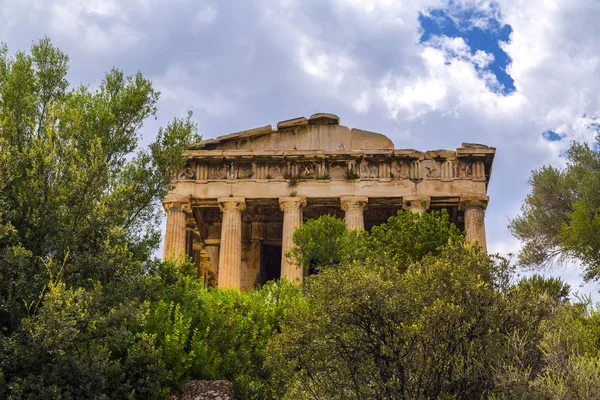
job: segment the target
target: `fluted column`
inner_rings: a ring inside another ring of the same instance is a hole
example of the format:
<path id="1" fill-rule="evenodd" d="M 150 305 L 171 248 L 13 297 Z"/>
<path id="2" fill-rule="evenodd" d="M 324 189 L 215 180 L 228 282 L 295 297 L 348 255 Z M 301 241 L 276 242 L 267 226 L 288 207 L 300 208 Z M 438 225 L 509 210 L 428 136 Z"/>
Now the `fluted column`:
<path id="1" fill-rule="evenodd" d="M 281 276 L 292 282 L 297 281 L 302 282 L 304 274 L 302 267 L 298 266 L 293 258 L 285 256 L 287 252 L 293 249 L 293 234 L 297 228 L 301 226 L 302 222 L 302 209 L 306 204 L 306 198 L 302 197 L 283 197 L 279 199 L 281 209 L 284 213 L 283 221 L 282 244 Z"/>
<path id="2" fill-rule="evenodd" d="M 345 212 L 345 219 L 346 225 L 349 230 L 364 230 L 364 210 L 368 203 L 368 197 L 343 196 L 345 197 L 341 197 L 341 207 Z"/>
<path id="3" fill-rule="evenodd" d="M 412 211 L 414 213 L 422 214 L 429 208 L 430 202 L 430 196 L 404 196 L 402 200 L 403 201 L 402 205 L 403 209 Z"/>
<path id="4" fill-rule="evenodd" d="M 244 198 L 238 197 L 227 197 L 218 199 L 219 206 L 223 214 L 222 219 L 222 226 L 220 248 L 218 286 L 221 288 L 241 288 L 241 283 L 242 273 L 241 269 L 242 233 L 242 222 L 241 213 L 246 207 Z"/>
<path id="5" fill-rule="evenodd" d="M 188 201 L 170 201 L 168 202 L 162 203 L 167 214 L 166 229 L 164 244 L 163 260 L 169 259 L 175 262 L 181 262 L 185 261 L 186 249 L 186 212 L 190 212 L 190 206 Z"/>
<path id="6" fill-rule="evenodd" d="M 489 200 L 488 196 L 463 196 L 460 200 L 460 209 L 464 211 L 465 233 L 467 243 L 468 242 L 478 242 L 483 249 L 487 251 L 486 235 L 485 228 L 485 212 Z"/>

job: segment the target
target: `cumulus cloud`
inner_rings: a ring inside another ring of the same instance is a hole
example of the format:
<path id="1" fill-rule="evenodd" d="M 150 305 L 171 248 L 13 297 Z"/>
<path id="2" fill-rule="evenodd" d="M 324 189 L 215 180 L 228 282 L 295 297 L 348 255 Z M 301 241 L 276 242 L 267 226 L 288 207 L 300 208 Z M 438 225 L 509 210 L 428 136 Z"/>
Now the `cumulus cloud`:
<path id="1" fill-rule="evenodd" d="M 379 93 L 393 118 L 415 119 L 434 111 L 449 114 L 459 115 L 463 109 L 475 109 L 496 116 L 506 116 L 518 109 L 526 102 L 519 92 L 506 96 L 495 92 L 492 88 L 499 86 L 495 76 L 489 72 L 479 73 L 475 67 L 489 64 L 494 57 L 483 52 L 477 52 L 472 56 L 469 47 L 462 38 L 436 38 L 431 45 L 426 46 L 421 50 L 422 66 L 414 75 L 390 74 L 379 84 Z"/>
<path id="2" fill-rule="evenodd" d="M 162 91 L 159 120 L 162 125 L 173 115 L 184 115 L 187 109 L 193 110 L 204 134 L 209 137 L 319 111 L 336 112 L 345 124 L 388 134 L 398 147 L 431 148 L 455 148 L 463 141 L 485 143 L 499 148 L 489 189 L 492 200 L 487 212 L 488 240 L 491 249 L 516 253 L 519 245 L 505 228 L 509 219 L 515 217 L 528 190 L 527 179 L 531 170 L 547 163 L 559 165 L 565 161 L 561 155 L 571 140 L 594 140 L 600 113 L 600 23 L 600 3 L 583 0 L 531 0 L 525 4 L 520 0 L 418 0 L 405 3 L 393 0 L 306 0 L 302 1 L 260 0 L 228 2 L 180 0 L 167 3 L 156 0 L 94 0 L 86 2 L 59 0 L 51 2 L 27 0 L 6 3 L 0 17 L 0 36 L 12 48 L 24 48 L 46 33 L 72 57 L 72 82 L 91 82 L 113 64 L 131 73 L 141 69 Z M 146 130 L 147 140 L 151 140 L 156 130 Z"/>

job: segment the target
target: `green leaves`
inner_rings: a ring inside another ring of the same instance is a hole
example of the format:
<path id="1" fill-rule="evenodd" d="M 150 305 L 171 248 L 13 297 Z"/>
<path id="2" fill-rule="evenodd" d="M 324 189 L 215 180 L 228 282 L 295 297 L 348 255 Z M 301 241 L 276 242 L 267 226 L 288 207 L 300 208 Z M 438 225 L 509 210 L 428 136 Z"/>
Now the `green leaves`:
<path id="1" fill-rule="evenodd" d="M 321 268 L 339 263 L 341 256 L 340 252 L 343 245 L 343 238 L 347 231 L 346 226 L 344 221 L 329 215 L 325 215 L 316 219 L 308 221 L 295 231 L 293 236 L 293 240 L 295 247 L 289 256 L 294 257 L 300 266 L 313 272 L 315 272 Z"/>
<path id="2" fill-rule="evenodd" d="M 140 147 L 141 129 L 146 118 L 156 115 L 159 94 L 141 73 L 130 76 L 115 68 L 107 73 L 98 87 L 71 86 L 67 80 L 69 58 L 46 38 L 32 45 L 30 51 L 9 56 L 6 45 L 0 46 L 0 339 L 10 347 L 0 358 L 1 378 L 12 388 L 9 394 L 15 397 L 99 397 L 108 393 L 114 398 L 158 396 L 171 379 L 151 338 L 142 330 L 143 302 L 160 291 L 157 277 L 146 274 L 153 266 L 152 254 L 160 242 L 159 220 L 162 215 L 161 201 L 170 188 L 171 173 L 184 165 L 183 153 L 191 142 L 199 140 L 190 114 L 186 119 L 176 119 L 160 132 L 156 141 L 147 148 Z M 68 254 L 59 279 L 55 279 L 44 266 L 54 260 L 62 260 Z"/>
<path id="3" fill-rule="evenodd" d="M 298 263 L 312 273 L 320 270 L 325 267 L 336 265 L 342 261 L 360 260 L 371 264 L 404 270 L 413 262 L 418 261 L 428 254 L 438 254 L 441 248 L 448 243 L 462 243 L 465 239 L 456 226 L 450 223 L 447 211 L 441 210 L 420 215 L 409 211 L 400 211 L 385 223 L 374 227 L 370 232 L 362 231 L 347 231 L 344 221 L 328 215 L 309 221 L 295 231 L 293 238 L 295 246 L 290 255 L 296 259 Z"/>
<path id="4" fill-rule="evenodd" d="M 519 256 L 520 263 L 528 267 L 539 267 L 575 259 L 583 263 L 585 280 L 592 280 L 598 278 L 600 262 L 600 219 L 597 214 L 600 207 L 600 154 L 585 144 L 572 143 L 567 155 L 567 167 L 560 169 L 547 166 L 533 172 L 530 181 L 532 192 L 528 195 L 522 208 L 522 214 L 509 223 L 513 235 L 525 243 Z"/>

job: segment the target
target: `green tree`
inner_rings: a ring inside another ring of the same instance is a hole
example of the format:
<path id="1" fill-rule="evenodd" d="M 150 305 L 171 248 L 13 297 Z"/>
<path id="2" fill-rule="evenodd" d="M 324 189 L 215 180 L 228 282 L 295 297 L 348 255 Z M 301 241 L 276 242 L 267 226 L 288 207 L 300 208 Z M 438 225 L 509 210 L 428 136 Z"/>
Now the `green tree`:
<path id="1" fill-rule="evenodd" d="M 502 301 L 499 288 L 508 284 L 504 280 L 507 264 L 497 264 L 477 249 L 459 243 L 450 245 L 437 256 L 429 255 L 402 270 L 384 265 L 355 262 L 325 269 L 309 279 L 306 312 L 291 315 L 282 334 L 273 339 L 270 360 L 278 370 L 287 372 L 279 376 L 282 385 L 286 385 L 286 398 L 383 398 L 387 399 L 450 398 L 480 398 L 491 391 L 495 358 L 502 350 L 504 336 L 499 328 L 503 324 Z"/>
<path id="2" fill-rule="evenodd" d="M 261 288 L 243 293 L 233 290 L 204 289 L 203 284 L 194 275 L 179 272 L 172 264 L 167 270 L 169 284 L 164 286 L 161 295 L 150 304 L 144 329 L 153 339 L 153 345 L 159 357 L 171 375 L 169 385 L 173 387 L 181 386 L 190 379 L 226 379 L 233 382 L 237 399 L 261 399 L 278 398 L 279 388 L 271 383 L 271 377 L 275 372 L 265 364 L 268 342 L 273 335 L 281 331 L 283 319 L 289 314 L 298 312 L 303 306 L 303 299 L 299 288 L 287 282 L 270 282 Z"/>
<path id="3" fill-rule="evenodd" d="M 401 213 L 370 233 L 347 236 L 337 263 L 308 278 L 304 289 L 306 298 L 304 307 L 286 317 L 281 334 L 274 336 L 269 349 L 269 363 L 277 372 L 272 379 L 283 388 L 283 398 L 346 398 L 413 399 L 436 398 L 552 398 L 552 392 L 561 389 L 565 398 L 578 393 L 591 393 L 593 384 L 578 391 L 573 388 L 596 370 L 591 358 L 577 358 L 572 364 L 568 355 L 558 363 L 553 353 L 565 347 L 551 338 L 555 335 L 587 343 L 588 356 L 594 352 L 593 340 L 584 339 L 596 326 L 593 318 L 581 318 L 579 323 L 590 326 L 581 332 L 575 329 L 563 334 L 556 316 L 578 308 L 570 304 L 568 285 L 558 279 L 535 276 L 515 281 L 514 269 L 507 260 L 489 256 L 478 247 L 465 243 L 463 238 L 449 223 L 444 213 L 421 216 L 410 213 Z M 568 379 L 570 388 L 562 390 Z M 344 248 L 355 249 L 344 254 Z"/>
<path id="4" fill-rule="evenodd" d="M 6 45 L 0 48 L 0 394 L 12 398 L 148 398 L 160 395 L 174 380 L 155 347 L 155 338 L 144 331 L 149 301 L 164 293 L 166 283 L 158 272 L 166 267 L 151 256 L 161 241 L 157 221 L 161 216 L 160 202 L 169 189 L 172 175 L 185 165 L 184 152 L 189 144 L 198 139 L 192 117 L 174 119 L 146 149 L 140 146 L 140 129 L 147 118 L 155 115 L 159 94 L 140 73 L 128 77 L 115 68 L 107 73 L 97 89 L 86 86 L 71 87 L 67 80 L 68 57 L 45 38 L 32 45 L 30 51 L 9 56 Z"/>
<path id="5" fill-rule="evenodd" d="M 130 286 L 132 281 L 141 276 L 160 240 L 157 222 L 161 216 L 160 201 L 169 189 L 172 173 L 185 164 L 182 155 L 188 144 L 196 138 L 196 127 L 189 118 L 176 119 L 158 134 L 157 140 L 146 149 L 139 147 L 140 129 L 145 119 L 156 114 L 159 94 L 141 74 L 126 76 L 116 68 L 108 72 L 96 90 L 86 86 L 71 88 L 67 80 L 68 57 L 45 38 L 34 44 L 29 53 L 19 52 L 9 58 L 5 45 L 0 52 L 0 155 L 5 162 L 0 163 L 0 305 L 0 328 L 11 332 L 17 327 L 22 316 L 36 304 L 47 286 L 49 277 L 44 265 L 52 260 L 65 260 L 61 279 L 69 286 L 91 287 L 100 281 L 106 289 Z"/>
<path id="6" fill-rule="evenodd" d="M 281 334 L 273 338 L 270 350 L 270 362 L 280 374 L 275 377 L 286 390 L 284 397 L 290 398 L 476 398 L 490 392 L 493 385 L 493 367 L 502 351 L 505 337 L 500 327 L 509 323 L 504 312 L 506 303 L 501 292 L 508 290 L 511 268 L 506 261 L 496 262 L 475 246 L 465 245 L 463 236 L 449 221 L 446 213 L 438 212 L 421 215 L 402 211 L 369 233 L 345 233 L 329 243 L 320 243 L 323 249 L 340 244 L 336 263 L 307 279 L 305 308 L 289 316 Z M 299 246 L 308 244 L 308 255 L 313 248 L 310 242 L 297 242 Z M 322 233 L 328 230 L 324 220 L 318 227 Z"/>
<path id="7" fill-rule="evenodd" d="M 538 358 L 535 364 L 531 364 L 529 358 L 531 353 L 528 349 L 529 337 L 516 331 L 507 344 L 510 357 L 496 370 L 494 399 L 597 399 L 600 392 L 600 361 L 598 357 L 600 338 L 600 315 L 596 309 L 591 308 L 588 302 L 575 304 L 567 303 L 555 308 L 538 326 L 538 338 L 536 338 Z"/>
<path id="8" fill-rule="evenodd" d="M 390 217 L 386 223 L 373 227 L 371 231 L 348 231 L 342 220 L 329 215 L 325 215 L 309 221 L 296 230 L 293 236 L 294 248 L 290 254 L 302 266 L 314 272 L 328 266 L 334 266 L 343 261 L 359 260 L 401 269 L 406 268 L 411 262 L 420 260 L 426 254 L 437 254 L 443 246 L 451 242 L 462 242 L 464 238 L 460 231 L 450 221 L 446 210 L 437 211 L 421 214 L 401 210 L 394 216 Z"/>
<path id="9" fill-rule="evenodd" d="M 566 166 L 562 168 L 546 166 L 534 171 L 529 182 L 533 188 L 523 204 L 521 215 L 510 222 L 509 226 L 514 236 L 524 242 L 523 248 L 519 256 L 519 262 L 526 267 L 540 267 L 568 260 L 578 260 L 582 262 L 586 281 L 598 279 L 600 264 L 600 217 L 598 213 L 600 206 L 600 154 L 586 143 L 572 143 L 566 155 Z"/>
<path id="10" fill-rule="evenodd" d="M 324 215 L 316 219 L 309 220 L 293 233 L 293 239 L 294 247 L 289 256 L 294 257 L 298 265 L 308 270 L 311 274 L 324 267 L 338 264 L 340 262 L 344 236 L 348 232 L 344 221 L 331 215 Z"/>

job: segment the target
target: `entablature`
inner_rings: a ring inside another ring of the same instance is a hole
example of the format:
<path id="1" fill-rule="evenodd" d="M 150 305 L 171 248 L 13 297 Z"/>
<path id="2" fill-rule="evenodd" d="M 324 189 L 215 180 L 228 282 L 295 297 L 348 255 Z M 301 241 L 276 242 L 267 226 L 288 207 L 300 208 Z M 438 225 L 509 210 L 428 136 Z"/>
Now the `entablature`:
<path id="1" fill-rule="evenodd" d="M 368 179 L 383 180 L 410 180 L 416 182 L 430 179 L 446 181 L 466 179 L 489 182 L 495 149 L 484 145 L 463 144 L 463 147 L 453 150 L 431 150 L 423 152 L 411 149 L 375 149 L 330 151 L 316 150 L 265 150 L 259 151 L 237 150 L 190 150 L 187 154 L 188 159 L 186 168 L 178 173 L 175 181 L 194 181 L 198 182 L 248 180 L 254 181 L 273 180 L 288 180 L 292 186 L 300 180 L 315 180 L 319 181 Z"/>

